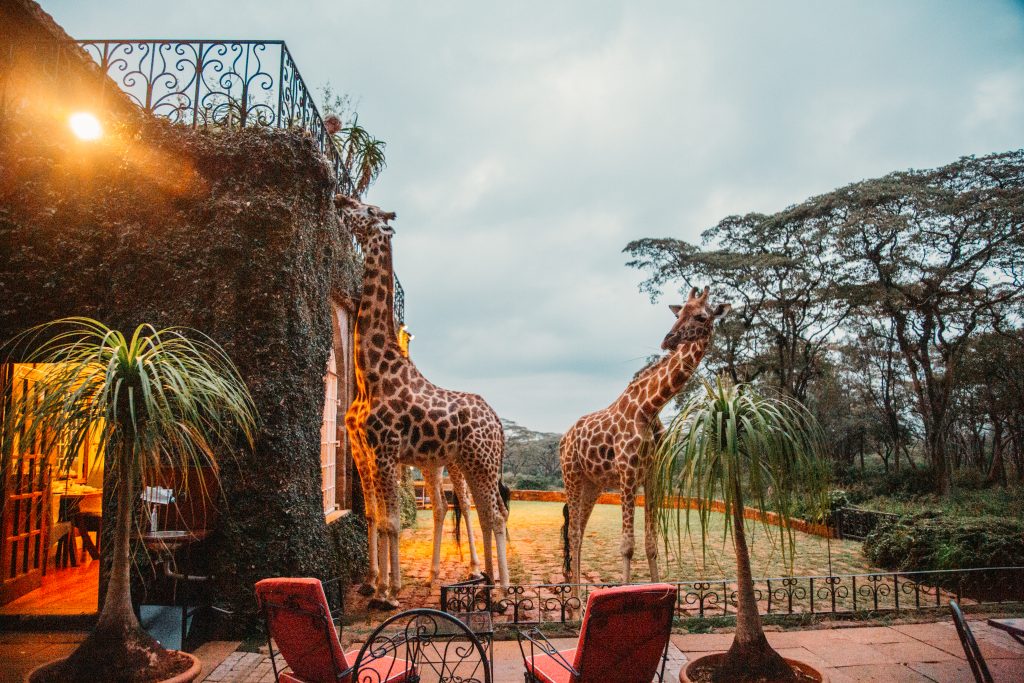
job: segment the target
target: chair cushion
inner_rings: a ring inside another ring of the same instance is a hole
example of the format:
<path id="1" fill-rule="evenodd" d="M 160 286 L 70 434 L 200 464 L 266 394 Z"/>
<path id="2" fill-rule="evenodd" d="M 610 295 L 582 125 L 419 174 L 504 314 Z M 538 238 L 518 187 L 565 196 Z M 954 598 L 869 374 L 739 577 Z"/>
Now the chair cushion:
<path id="1" fill-rule="evenodd" d="M 361 669 L 365 674 L 369 668 L 375 672 L 370 678 L 374 683 L 403 683 L 409 675 L 405 660 L 383 657 L 369 662 Z M 311 681 L 301 678 L 290 672 L 280 673 L 278 683 L 312 683 Z M 350 662 L 354 663 L 359 651 L 354 650 L 345 654 Z M 348 683 L 351 679 L 351 673 L 338 679 L 338 683 Z M 358 679 L 363 680 L 363 676 L 361 673 Z"/>
<path id="2" fill-rule="evenodd" d="M 649 683 L 657 672 L 670 635 L 676 596 L 676 588 L 668 584 L 637 584 L 595 590 L 590 594 L 573 663 L 574 668 L 581 673 L 580 682 L 617 680 L 622 683 L 637 682 Z"/>
<path id="3" fill-rule="evenodd" d="M 341 647 L 320 580 L 313 578 L 273 578 L 260 581 L 255 586 L 258 601 L 267 618 L 269 630 L 279 652 L 292 671 L 292 677 L 304 683 L 336 683 L 339 674 L 347 670 L 351 665 Z"/>
<path id="4" fill-rule="evenodd" d="M 527 659 L 525 664 L 528 671 L 536 678 L 544 683 L 569 683 L 575 679 L 570 671 L 565 668 L 560 661 L 551 655 L 541 654 Z M 573 662 L 576 655 L 576 649 L 572 649 L 558 652 L 568 662 Z"/>
<path id="5" fill-rule="evenodd" d="M 378 683 L 400 683 L 406 680 L 411 672 L 407 660 L 389 657 L 379 657 L 362 664 L 358 676 L 359 681 L 368 680 Z M 346 653 L 349 662 L 354 665 L 359 651 L 355 650 Z M 370 670 L 374 671 L 374 675 L 363 678 Z M 348 677 L 342 680 L 347 681 Z"/>

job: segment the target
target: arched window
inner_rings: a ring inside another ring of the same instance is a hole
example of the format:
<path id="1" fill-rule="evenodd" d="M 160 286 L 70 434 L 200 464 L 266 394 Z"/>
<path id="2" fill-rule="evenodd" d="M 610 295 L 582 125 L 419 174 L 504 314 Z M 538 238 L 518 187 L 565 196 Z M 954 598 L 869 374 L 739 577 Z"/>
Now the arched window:
<path id="1" fill-rule="evenodd" d="M 353 307 L 332 301 L 332 343 L 324 376 L 324 403 L 321 428 L 320 460 L 322 477 L 322 488 L 324 512 L 329 522 L 341 516 L 342 512 L 351 509 L 353 498 L 353 467 L 344 420 L 345 414 L 354 396 L 353 319 Z"/>
<path id="2" fill-rule="evenodd" d="M 325 397 L 321 430 L 320 458 L 321 462 L 323 502 L 325 515 L 330 515 L 339 509 L 337 491 L 338 474 L 337 469 L 339 445 L 338 422 L 339 407 L 338 390 L 338 375 L 334 349 L 330 350 L 326 373 L 324 377 Z"/>

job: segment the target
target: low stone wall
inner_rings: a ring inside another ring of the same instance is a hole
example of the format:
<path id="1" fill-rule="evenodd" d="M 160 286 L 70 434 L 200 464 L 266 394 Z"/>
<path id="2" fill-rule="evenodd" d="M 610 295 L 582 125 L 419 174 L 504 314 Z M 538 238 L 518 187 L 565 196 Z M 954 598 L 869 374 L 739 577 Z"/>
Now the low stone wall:
<path id="1" fill-rule="evenodd" d="M 566 495 L 563 491 L 519 490 L 512 490 L 512 500 L 566 503 Z M 794 530 L 818 536 L 836 538 L 834 530 L 823 524 L 817 524 L 794 518 L 789 526 Z M 778 513 L 770 512 L 763 514 L 754 509 L 746 508 L 743 513 L 745 518 L 763 522 L 777 526 L 783 526 Z M 603 492 L 597 500 L 597 504 L 621 505 L 621 494 L 617 492 Z M 675 497 L 671 501 L 671 507 L 697 509 L 698 505 L 696 499 Z M 717 512 L 727 512 L 724 502 L 715 500 L 712 504 L 711 509 Z M 637 496 L 637 506 L 644 506 L 645 502 L 643 494 Z"/>

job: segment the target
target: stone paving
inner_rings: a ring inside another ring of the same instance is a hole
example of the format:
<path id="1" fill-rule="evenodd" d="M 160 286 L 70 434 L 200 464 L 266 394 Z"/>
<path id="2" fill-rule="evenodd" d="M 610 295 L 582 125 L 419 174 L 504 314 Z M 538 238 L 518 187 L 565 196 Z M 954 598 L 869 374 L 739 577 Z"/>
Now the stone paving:
<path id="1" fill-rule="evenodd" d="M 955 683 L 973 680 L 951 620 L 947 619 L 939 622 L 886 626 L 824 628 L 815 630 L 768 632 L 768 640 L 782 655 L 809 663 L 826 673 L 832 683 L 869 682 Z M 43 662 L 68 654 L 83 637 L 82 633 L 45 633 L 13 632 L 0 634 L 0 683 L 17 683 L 32 668 Z M 271 663 L 267 653 L 239 651 L 239 642 L 212 642 L 204 645 L 195 653 L 203 662 L 205 677 L 201 679 L 213 683 L 266 683 L 273 680 Z M 996 682 L 1024 680 L 1024 647 L 1005 633 L 988 626 L 983 618 L 972 616 L 971 627 Z M 724 651 L 734 637 L 729 633 L 672 635 L 667 681 L 675 681 L 683 664 L 702 655 Z M 519 683 L 522 679 L 522 664 L 517 644 L 513 640 L 494 643 L 495 683 Z M 553 640 L 560 649 L 574 647 L 575 639 L 557 638 Z M 346 651 L 360 645 L 345 635 Z"/>
<path id="2" fill-rule="evenodd" d="M 825 673 L 832 683 L 872 682 L 943 683 L 969 682 L 973 679 L 951 619 L 943 622 L 877 627 L 832 628 L 804 631 L 768 632 L 769 642 L 784 656 L 808 663 Z M 982 620 L 973 620 L 970 624 L 995 681 L 1024 681 L 1024 647 L 1005 633 L 989 626 Z M 235 652 L 229 656 L 203 680 L 218 683 L 264 683 L 274 680 L 269 658 L 264 654 Z M 728 633 L 673 635 L 671 641 L 666 681 L 677 681 L 680 669 L 688 660 L 727 649 L 734 637 Z M 494 683 L 519 683 L 522 679 L 522 660 L 515 641 L 499 641 L 494 644 Z M 575 639 L 557 638 L 552 640 L 561 650 L 575 647 Z"/>

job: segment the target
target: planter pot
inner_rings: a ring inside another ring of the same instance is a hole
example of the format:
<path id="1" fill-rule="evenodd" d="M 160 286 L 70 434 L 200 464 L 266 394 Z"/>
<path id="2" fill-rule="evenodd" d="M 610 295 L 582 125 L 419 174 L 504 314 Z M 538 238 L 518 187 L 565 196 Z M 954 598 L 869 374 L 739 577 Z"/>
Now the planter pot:
<path id="1" fill-rule="evenodd" d="M 689 675 L 691 668 L 696 668 L 703 665 L 713 664 L 724 656 L 722 653 L 704 656 L 687 663 L 681 670 L 679 676 L 680 683 L 694 683 L 694 680 Z M 809 665 L 793 659 L 784 658 L 787 664 L 792 668 L 820 683 L 828 683 L 828 678 L 816 669 Z"/>
<path id="2" fill-rule="evenodd" d="M 186 671 L 171 678 L 159 682 L 161 683 L 190 683 L 198 678 L 202 671 L 201 661 L 191 654 L 184 652 L 179 652 L 191 661 L 191 666 Z M 64 658 L 47 662 L 35 668 L 26 675 L 24 679 L 25 683 L 34 683 L 37 679 L 37 675 L 40 675 L 64 661 Z"/>

